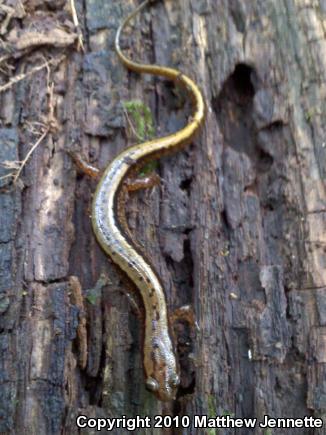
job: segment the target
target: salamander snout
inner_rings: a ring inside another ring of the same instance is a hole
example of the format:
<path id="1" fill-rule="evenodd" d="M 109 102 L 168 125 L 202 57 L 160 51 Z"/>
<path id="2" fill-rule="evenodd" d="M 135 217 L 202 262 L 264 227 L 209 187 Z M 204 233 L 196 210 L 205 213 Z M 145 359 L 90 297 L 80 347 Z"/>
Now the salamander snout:
<path id="1" fill-rule="evenodd" d="M 176 396 L 177 390 L 180 384 L 180 379 L 177 373 L 173 373 L 165 379 L 161 379 L 161 382 L 160 382 L 152 377 L 148 377 L 146 381 L 146 388 L 155 394 L 159 400 L 164 401 L 168 401 L 175 400 Z"/>

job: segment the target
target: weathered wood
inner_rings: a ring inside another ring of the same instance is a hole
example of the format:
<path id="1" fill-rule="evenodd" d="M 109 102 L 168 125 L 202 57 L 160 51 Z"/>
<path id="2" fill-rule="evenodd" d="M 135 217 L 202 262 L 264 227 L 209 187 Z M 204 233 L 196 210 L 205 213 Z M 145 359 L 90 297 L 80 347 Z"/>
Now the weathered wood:
<path id="1" fill-rule="evenodd" d="M 191 112 L 182 95 L 164 82 L 126 72 L 113 53 L 114 36 L 119 22 L 137 2 L 130 0 L 120 2 L 85 0 L 75 4 L 84 40 L 85 52 L 77 51 L 78 30 L 74 27 L 69 2 L 4 2 L 0 7 L 1 59 L 0 162 L 22 160 L 41 134 L 45 135 L 27 163 L 17 185 L 10 184 L 10 178 L 0 179 L 0 433 L 76 434 L 75 416 L 110 417 L 163 414 L 256 417 L 261 420 L 266 413 L 273 417 L 326 416 L 326 358 L 325 177 L 326 169 L 325 100 L 326 6 L 324 0 L 255 0 L 248 2 L 237 0 L 161 0 L 141 16 L 138 25 L 126 31 L 123 48 L 136 59 L 174 66 L 194 78 L 204 92 L 208 116 L 202 132 L 187 150 L 161 160 L 157 170 L 162 179 L 161 186 L 131 196 L 126 209 L 131 229 L 153 261 L 166 288 L 170 310 L 188 303 L 194 307 L 200 330 L 197 334 L 181 321 L 175 327 L 181 371 L 181 385 L 176 403 L 162 404 L 145 390 L 142 367 L 142 321 L 134 314 L 124 292 L 130 288 L 97 245 L 90 225 L 90 203 L 96 183 L 78 174 L 66 150 L 77 149 L 102 169 L 117 153 L 136 140 L 128 132 L 122 102 L 138 98 L 151 108 L 159 135 L 179 129 Z M 201 429 L 190 428 L 182 430 L 149 430 L 145 433 L 204 433 Z M 35 71 L 46 59 L 64 57 L 63 61 Z M 209 433 L 235 433 L 230 429 L 210 429 Z M 323 434 L 325 429 L 307 429 L 305 433 Z M 13 170 L 0 166 L 0 177 Z M 237 429 L 236 434 L 248 434 L 247 429 Z M 298 429 L 287 429 L 289 435 L 298 433 Z M 264 433 L 257 427 L 252 433 Z"/>

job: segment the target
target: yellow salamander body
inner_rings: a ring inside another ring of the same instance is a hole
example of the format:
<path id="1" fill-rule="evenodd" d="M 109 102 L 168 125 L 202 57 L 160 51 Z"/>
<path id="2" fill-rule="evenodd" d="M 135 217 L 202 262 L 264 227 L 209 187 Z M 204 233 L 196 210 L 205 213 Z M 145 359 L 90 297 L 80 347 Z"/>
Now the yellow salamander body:
<path id="1" fill-rule="evenodd" d="M 92 208 L 92 222 L 95 234 L 99 243 L 103 249 L 111 258 L 127 275 L 139 290 L 145 310 L 145 321 L 143 361 L 147 387 L 161 400 L 174 400 L 179 383 L 178 366 L 170 333 L 165 293 L 159 278 L 147 259 L 146 261 L 137 246 L 133 241 L 121 215 L 121 210 L 124 206 L 121 202 L 121 193 L 128 177 L 132 174 L 146 162 L 174 152 L 192 141 L 194 136 L 204 119 L 204 103 L 201 93 L 195 83 L 189 78 L 175 69 L 152 65 L 139 64 L 130 60 L 122 53 L 119 42 L 121 33 L 124 28 L 135 15 L 152 1 L 146 0 L 131 14 L 124 20 L 117 31 L 115 45 L 117 55 L 126 68 L 139 73 L 148 73 L 166 78 L 185 88 L 191 98 L 194 105 L 194 112 L 190 121 L 184 128 L 173 134 L 133 146 L 120 153 L 107 167 L 99 182 L 94 196 Z"/>

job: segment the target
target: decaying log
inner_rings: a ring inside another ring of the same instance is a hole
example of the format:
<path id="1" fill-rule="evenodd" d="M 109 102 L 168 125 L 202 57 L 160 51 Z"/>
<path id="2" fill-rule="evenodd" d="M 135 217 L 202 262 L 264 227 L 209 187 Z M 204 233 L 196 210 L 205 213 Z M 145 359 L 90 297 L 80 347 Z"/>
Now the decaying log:
<path id="1" fill-rule="evenodd" d="M 66 150 L 77 150 L 102 169 L 117 153 L 137 140 L 128 133 L 123 103 L 137 98 L 152 109 L 158 136 L 178 130 L 191 114 L 184 95 L 163 81 L 127 72 L 114 56 L 113 43 L 118 24 L 137 2 L 133 1 L 73 1 L 76 14 L 72 14 L 71 2 L 8 1 L 7 8 L 1 9 L 0 89 L 11 81 L 1 94 L 0 138 L 0 434 L 77 434 L 76 416 L 111 417 L 164 414 L 251 417 L 326 417 L 326 252 L 325 225 L 326 119 L 325 115 L 326 3 L 322 0 L 193 0 L 156 2 L 124 35 L 123 47 L 133 58 L 176 67 L 195 79 L 204 93 L 208 116 L 202 132 L 187 150 L 160 161 L 157 169 L 162 185 L 131 196 L 126 207 L 130 228 L 153 261 L 165 285 L 170 311 L 185 304 L 193 305 L 200 329 L 197 333 L 180 321 L 175 327 L 181 372 L 181 385 L 176 403 L 162 404 L 145 390 L 142 366 L 142 321 L 136 317 L 124 292 L 130 288 L 96 243 L 90 224 L 90 203 L 96 183 L 78 173 Z M 11 183 L 15 170 L 45 130 L 44 140 L 34 149 L 16 183 Z M 146 433 L 203 433 L 202 429 L 148 429 Z M 300 433 L 325 434 L 323 429 L 286 429 L 288 435 Z M 234 434 L 233 429 L 209 429 L 208 434 Z M 247 435 L 247 429 L 237 429 L 236 434 Z M 63 55 L 61 63 L 49 62 Z M 32 71 L 46 61 L 48 66 Z M 257 426 L 251 433 L 263 433 Z"/>

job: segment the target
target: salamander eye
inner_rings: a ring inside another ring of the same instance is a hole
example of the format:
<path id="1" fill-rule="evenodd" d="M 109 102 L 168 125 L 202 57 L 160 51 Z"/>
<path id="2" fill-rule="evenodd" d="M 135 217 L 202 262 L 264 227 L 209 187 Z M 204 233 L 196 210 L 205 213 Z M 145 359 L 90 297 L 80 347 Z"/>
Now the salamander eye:
<path id="1" fill-rule="evenodd" d="M 156 392 L 159 388 L 158 382 L 154 379 L 150 377 L 146 379 L 146 387 L 149 391 L 154 392 Z"/>
<path id="2" fill-rule="evenodd" d="M 180 379 L 178 375 L 176 374 L 174 374 L 171 378 L 170 383 L 171 387 L 175 388 L 179 386 L 180 382 Z"/>

